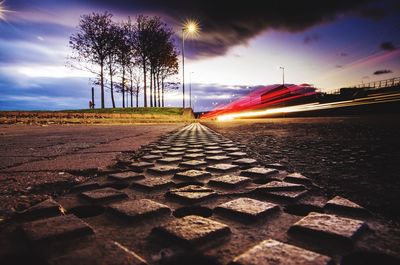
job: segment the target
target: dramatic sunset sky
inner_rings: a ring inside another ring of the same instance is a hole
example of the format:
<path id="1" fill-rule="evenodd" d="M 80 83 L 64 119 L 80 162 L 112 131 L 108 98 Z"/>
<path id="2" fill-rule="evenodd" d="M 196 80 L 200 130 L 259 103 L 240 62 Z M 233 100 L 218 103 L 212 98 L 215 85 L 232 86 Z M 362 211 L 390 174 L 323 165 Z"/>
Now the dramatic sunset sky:
<path id="1" fill-rule="evenodd" d="M 201 24 L 201 33 L 197 39 L 186 41 L 185 53 L 188 57 L 185 62 L 186 84 L 189 89 L 189 73 L 194 72 L 191 76 L 195 111 L 211 110 L 216 104 L 225 103 L 248 92 L 254 87 L 282 82 L 282 71 L 279 66 L 285 67 L 285 82 L 294 84 L 309 83 L 323 91 L 330 91 L 345 86 L 400 76 L 400 4 L 399 0 L 375 1 L 360 0 L 342 1 L 278 1 L 260 0 L 232 1 L 124 0 L 0 0 L 0 110 L 24 109 L 28 110 L 45 109 L 52 110 L 86 108 L 90 97 L 90 74 L 66 68 L 66 58 L 72 52 L 68 46 L 69 36 L 75 32 L 81 15 L 93 12 L 111 11 L 116 22 L 139 14 L 158 15 L 179 33 L 182 21 L 188 18 L 196 18 Z M 167 105 L 181 106 L 181 90 L 167 96 Z M 180 34 L 174 37 L 180 51 Z M 106 106 L 110 107 L 110 95 L 106 93 Z M 100 91 L 96 88 L 96 100 Z M 180 75 L 174 79 L 180 81 Z M 119 98 L 116 104 L 121 105 Z"/>

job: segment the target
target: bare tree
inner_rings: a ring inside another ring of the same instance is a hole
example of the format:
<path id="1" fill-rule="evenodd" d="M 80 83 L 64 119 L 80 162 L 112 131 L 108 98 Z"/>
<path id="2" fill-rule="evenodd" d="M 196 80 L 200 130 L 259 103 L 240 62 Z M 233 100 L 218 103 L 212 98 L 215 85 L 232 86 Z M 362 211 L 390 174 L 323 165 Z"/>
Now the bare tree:
<path id="1" fill-rule="evenodd" d="M 179 68 L 178 57 L 177 52 L 175 48 L 172 43 L 170 43 L 169 48 L 169 52 L 165 53 L 163 57 L 163 62 L 160 68 L 161 88 L 161 94 L 162 107 L 166 106 L 165 105 L 165 92 L 169 90 L 175 90 L 179 87 L 177 87 L 178 82 L 166 82 L 167 78 L 172 76 L 178 74 Z"/>
<path id="2" fill-rule="evenodd" d="M 130 34 L 132 49 L 134 50 L 138 60 L 142 67 L 143 77 L 144 107 L 147 107 L 147 76 L 148 66 L 149 48 L 148 41 L 149 43 L 150 27 L 150 18 L 143 15 L 139 15 L 136 20 L 134 30 Z"/>
<path id="3" fill-rule="evenodd" d="M 126 22 L 121 23 L 118 28 L 119 29 L 116 33 L 117 37 L 117 61 L 120 71 L 121 80 L 120 85 L 120 91 L 122 94 L 122 107 L 125 107 L 125 96 L 127 96 L 128 89 L 126 85 L 128 81 L 126 74 L 132 62 L 133 58 L 133 51 L 129 37 L 130 37 L 130 33 L 133 28 L 132 22 L 129 17 Z"/>
<path id="4" fill-rule="evenodd" d="M 112 14 L 106 12 L 102 14 L 96 13 L 81 16 L 81 18 L 78 27 L 78 32 L 70 37 L 69 46 L 79 55 L 71 58 L 79 58 L 77 62 L 84 62 L 96 65 L 100 68 L 98 73 L 100 81 L 101 97 L 101 108 L 105 108 L 104 93 L 104 69 L 109 50 L 108 47 L 109 36 L 109 31 L 112 24 Z"/>
<path id="5" fill-rule="evenodd" d="M 114 82 L 113 78 L 117 71 L 117 67 L 118 45 L 118 34 L 119 30 L 118 25 L 117 25 L 113 23 L 110 25 L 108 41 L 108 52 L 107 61 L 109 73 L 108 76 L 109 76 L 109 80 L 110 86 L 109 86 L 111 97 L 112 105 L 114 109 L 115 107 L 114 90 Z"/>

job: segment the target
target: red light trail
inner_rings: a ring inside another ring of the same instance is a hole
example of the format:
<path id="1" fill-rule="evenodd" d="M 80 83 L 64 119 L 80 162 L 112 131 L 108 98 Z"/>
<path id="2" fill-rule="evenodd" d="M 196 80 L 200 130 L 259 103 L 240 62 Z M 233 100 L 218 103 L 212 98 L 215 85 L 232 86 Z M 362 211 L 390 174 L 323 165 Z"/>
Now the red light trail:
<path id="1" fill-rule="evenodd" d="M 273 85 L 262 87 L 224 106 L 219 106 L 212 111 L 202 116 L 201 119 L 211 119 L 223 115 L 261 109 L 274 106 L 284 106 L 290 102 L 300 102 L 304 103 L 307 99 L 314 98 L 317 94 L 316 89 L 307 84 L 302 84 L 300 85 Z"/>

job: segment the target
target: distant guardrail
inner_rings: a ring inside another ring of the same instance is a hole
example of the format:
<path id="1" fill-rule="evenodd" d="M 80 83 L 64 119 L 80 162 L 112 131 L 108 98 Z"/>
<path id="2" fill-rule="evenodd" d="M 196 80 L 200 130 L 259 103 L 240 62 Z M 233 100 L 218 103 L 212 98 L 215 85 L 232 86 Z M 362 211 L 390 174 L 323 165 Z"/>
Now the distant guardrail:
<path id="1" fill-rule="evenodd" d="M 346 87 L 344 87 L 348 89 L 349 88 L 355 89 L 357 88 L 367 90 L 371 90 L 385 88 L 391 87 L 400 86 L 400 77 L 395 77 L 397 78 L 393 78 L 382 80 L 365 83 L 363 83 L 356 85 Z M 328 92 L 328 94 L 340 94 L 340 93 L 343 88 L 342 88 Z"/>

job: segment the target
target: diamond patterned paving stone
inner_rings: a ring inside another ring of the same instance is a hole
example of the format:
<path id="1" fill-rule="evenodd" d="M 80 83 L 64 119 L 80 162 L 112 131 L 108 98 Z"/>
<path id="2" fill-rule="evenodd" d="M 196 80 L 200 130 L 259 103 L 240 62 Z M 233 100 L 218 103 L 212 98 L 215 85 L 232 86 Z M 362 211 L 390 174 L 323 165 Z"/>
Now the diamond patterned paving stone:
<path id="1" fill-rule="evenodd" d="M 223 175 L 209 180 L 208 185 L 221 186 L 221 187 L 232 188 L 236 188 L 243 185 L 248 183 L 251 182 L 251 179 L 246 177 L 239 176 L 233 175 Z"/>
<path id="2" fill-rule="evenodd" d="M 234 171 L 239 169 L 240 168 L 236 165 L 228 164 L 224 163 L 220 163 L 220 164 L 211 165 L 206 168 L 207 171 L 216 172 L 221 173 Z"/>
<path id="3" fill-rule="evenodd" d="M 182 162 L 178 165 L 181 167 L 188 168 L 198 168 L 203 167 L 207 165 L 207 162 L 200 160 L 190 160 Z"/>
<path id="4" fill-rule="evenodd" d="M 203 145 L 206 147 L 210 147 L 219 146 L 219 143 L 207 143 Z"/>
<path id="5" fill-rule="evenodd" d="M 271 164 L 267 164 L 266 166 L 270 168 L 279 169 L 277 170 L 282 170 L 286 169 L 286 166 L 283 165 L 278 163 L 273 163 Z"/>
<path id="6" fill-rule="evenodd" d="M 174 164 L 178 163 L 182 161 L 182 158 L 180 157 L 164 157 L 166 158 L 159 159 L 158 158 L 157 163 L 162 164 Z"/>
<path id="7" fill-rule="evenodd" d="M 65 211 L 62 206 L 51 198 L 48 199 L 43 201 L 37 204 L 18 214 L 18 217 L 27 220 L 31 220 L 38 219 L 55 216 L 63 214 Z"/>
<path id="8" fill-rule="evenodd" d="M 217 156 L 209 156 L 205 158 L 207 160 L 205 161 L 216 163 L 220 163 L 227 162 L 231 160 L 231 158 L 227 156 L 215 155 Z"/>
<path id="9" fill-rule="evenodd" d="M 188 159 L 193 160 L 205 158 L 205 155 L 201 153 L 194 153 L 192 154 L 187 154 L 183 156 L 184 159 Z"/>
<path id="10" fill-rule="evenodd" d="M 185 203 L 196 203 L 216 196 L 217 195 L 215 191 L 214 190 L 197 185 L 190 185 L 180 188 L 168 191 L 165 196 L 175 199 L 177 199 Z"/>
<path id="11" fill-rule="evenodd" d="M 232 163 L 236 165 L 238 165 L 242 168 L 249 168 L 254 166 L 258 163 L 257 160 L 248 158 L 242 158 L 240 159 L 234 160 Z"/>
<path id="12" fill-rule="evenodd" d="M 192 246 L 196 246 L 213 241 L 217 239 L 222 238 L 230 234 L 231 232 L 228 226 L 219 222 L 214 221 L 203 217 L 190 215 L 179 219 L 174 220 L 164 225 L 153 229 L 153 233 L 158 234 L 179 242 L 183 244 L 188 244 Z"/>
<path id="13" fill-rule="evenodd" d="M 280 181 L 271 181 L 271 182 L 261 185 L 257 187 L 257 190 L 264 191 L 290 191 L 305 190 L 305 186 L 304 186 L 300 184 L 291 183 Z"/>
<path id="14" fill-rule="evenodd" d="M 138 172 L 142 172 L 147 168 L 154 166 L 154 164 L 153 163 L 145 162 L 137 162 L 133 163 L 129 166 L 131 167 L 133 171 Z"/>
<path id="15" fill-rule="evenodd" d="M 169 157 L 177 157 L 182 156 L 186 153 L 182 152 L 168 152 L 164 153 L 164 156 Z"/>
<path id="16" fill-rule="evenodd" d="M 171 145 L 175 146 L 173 147 L 185 147 L 189 144 L 183 143 L 176 143 Z"/>
<path id="17" fill-rule="evenodd" d="M 151 153 L 149 154 L 158 155 L 162 155 L 168 152 L 167 150 L 153 150 L 149 152 Z"/>
<path id="18" fill-rule="evenodd" d="M 261 178 L 265 178 L 278 173 L 278 170 L 274 169 L 259 167 L 254 167 L 241 171 L 240 175 L 250 177 Z"/>
<path id="19" fill-rule="evenodd" d="M 215 208 L 215 212 L 224 214 L 227 214 L 243 218 L 247 221 L 254 221 L 267 215 L 268 214 L 279 210 L 279 206 L 275 204 L 267 202 L 263 202 L 261 201 L 248 198 L 240 198 L 222 204 Z"/>
<path id="20" fill-rule="evenodd" d="M 357 234 L 363 229 L 361 228 L 367 227 L 366 223 L 362 221 L 348 218 L 341 217 L 334 215 L 312 212 L 297 222 L 290 228 L 290 232 L 299 232 L 308 235 L 312 235 L 319 236 L 327 238 L 332 238 L 348 240 L 352 240 L 356 234 Z"/>
<path id="21" fill-rule="evenodd" d="M 126 172 L 116 173 L 108 175 L 108 177 L 115 180 L 119 180 L 123 181 L 128 180 L 134 180 L 143 179 L 144 177 L 144 175 L 143 174 L 129 171 Z"/>
<path id="22" fill-rule="evenodd" d="M 258 264 L 273 265 L 326 265 L 330 264 L 331 258 L 308 250 L 304 249 L 288 244 L 283 243 L 272 239 L 268 239 L 263 241 L 255 246 L 251 248 L 244 253 L 235 258 L 229 265 L 254 265 Z"/>
<path id="23" fill-rule="evenodd" d="M 312 183 L 310 179 L 306 177 L 299 173 L 294 173 L 287 175 L 284 179 L 284 181 L 295 183 L 302 184 L 310 184 Z"/>
<path id="24" fill-rule="evenodd" d="M 329 209 L 337 210 L 341 210 L 357 212 L 367 212 L 366 209 L 359 205 L 349 200 L 339 196 L 336 196 L 325 204 L 324 208 Z"/>
<path id="25" fill-rule="evenodd" d="M 211 150 L 203 152 L 207 155 L 215 156 L 216 155 L 224 155 L 226 152 L 222 150 Z"/>
<path id="26" fill-rule="evenodd" d="M 167 151 L 172 152 L 182 152 L 186 150 L 186 148 L 184 147 L 175 147 L 171 148 Z"/>
<path id="27" fill-rule="evenodd" d="M 135 220 L 150 216 L 165 214 L 170 213 L 170 208 L 163 204 L 147 199 L 141 199 L 139 200 L 135 199 L 130 200 L 112 204 L 109 207 L 109 209 L 116 214 L 130 220 Z"/>
<path id="28" fill-rule="evenodd" d="M 188 146 L 188 148 L 198 149 L 199 148 L 203 148 L 203 145 L 197 144 L 192 144 Z M 189 151 L 190 149 L 187 150 Z"/>
<path id="29" fill-rule="evenodd" d="M 226 155 L 234 158 L 242 158 L 248 155 L 246 154 L 248 153 L 240 152 L 231 152 L 233 153 L 229 153 Z"/>
<path id="30" fill-rule="evenodd" d="M 231 147 L 227 148 L 225 148 L 223 149 L 227 152 L 236 152 L 242 150 L 240 148 L 236 147 Z"/>
<path id="31" fill-rule="evenodd" d="M 21 225 L 21 229 L 23 233 L 29 241 L 38 242 L 56 240 L 68 238 L 73 238 L 82 236 L 92 234 L 94 233 L 91 227 L 83 221 L 74 215 L 70 214 L 71 215 L 64 215 L 35 221 L 27 223 Z"/>
<path id="32" fill-rule="evenodd" d="M 208 151 L 217 150 L 221 149 L 221 147 L 220 147 L 216 145 L 217 146 L 207 146 L 203 149 L 206 150 L 210 150 Z"/>
<path id="33" fill-rule="evenodd" d="M 185 180 L 192 180 L 200 178 L 210 177 L 211 175 L 211 173 L 205 171 L 195 170 L 187 170 L 189 171 L 179 172 L 174 175 L 175 178 Z"/>
<path id="34" fill-rule="evenodd" d="M 158 155 L 147 155 L 142 157 L 141 156 L 141 160 L 148 162 L 153 162 L 155 160 L 162 158 L 162 156 Z"/>
<path id="35" fill-rule="evenodd" d="M 99 189 L 90 191 L 82 192 L 80 195 L 86 199 L 92 202 L 104 202 L 114 200 L 123 199 L 129 197 L 124 192 L 117 190 L 113 188 L 102 188 L 104 189 Z"/>
<path id="36" fill-rule="evenodd" d="M 195 148 L 197 149 L 190 149 L 186 150 L 186 153 L 202 153 L 203 151 L 203 149 Z"/>
<path id="37" fill-rule="evenodd" d="M 175 183 L 170 180 L 171 179 L 155 178 L 147 178 L 145 179 L 133 182 L 131 185 L 132 188 L 135 188 L 149 190 L 159 189 L 172 186 Z"/>
<path id="38" fill-rule="evenodd" d="M 304 190 L 300 191 L 270 191 L 265 193 L 267 196 L 283 200 L 294 201 L 295 201 L 303 197 L 308 191 L 307 190 Z"/>
<path id="39" fill-rule="evenodd" d="M 237 146 L 235 145 L 237 144 L 229 143 L 225 143 L 220 145 L 222 147 L 229 148 Z"/>
<path id="40" fill-rule="evenodd" d="M 67 254 L 67 255 L 56 258 L 50 261 L 50 265 L 74 265 L 78 264 L 93 265 L 103 264 L 112 265 L 147 265 L 146 261 L 135 253 L 129 250 L 125 247 L 116 242 L 112 241 L 103 241 L 101 242 L 97 241 L 86 248 L 80 248 Z"/>
<path id="41" fill-rule="evenodd" d="M 174 166 L 169 166 L 165 165 L 167 166 L 159 166 L 153 167 L 148 169 L 148 172 L 151 173 L 159 175 L 164 175 L 173 174 L 177 172 L 181 171 L 181 168 Z"/>

